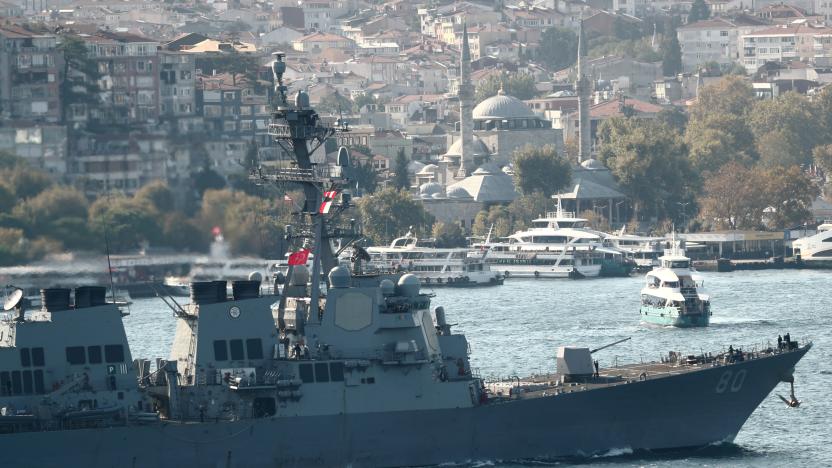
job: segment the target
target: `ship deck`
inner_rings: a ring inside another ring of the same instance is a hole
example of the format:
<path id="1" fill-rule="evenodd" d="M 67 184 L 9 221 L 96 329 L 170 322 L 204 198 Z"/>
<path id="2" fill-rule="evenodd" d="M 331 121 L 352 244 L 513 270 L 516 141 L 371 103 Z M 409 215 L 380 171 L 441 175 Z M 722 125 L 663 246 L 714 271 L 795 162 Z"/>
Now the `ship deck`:
<path id="1" fill-rule="evenodd" d="M 490 398 L 497 401 L 516 399 L 533 398 L 584 391 L 648 380 L 658 379 L 703 370 L 707 368 L 732 365 L 738 362 L 767 358 L 782 353 L 795 352 L 811 345 L 811 342 L 799 345 L 795 344 L 791 350 L 780 350 L 775 347 L 766 347 L 759 350 L 755 348 L 749 351 L 734 351 L 732 355 L 727 352 L 717 354 L 693 355 L 682 356 L 672 352 L 665 358 L 658 362 L 638 363 L 607 367 L 600 367 L 597 375 L 575 376 L 569 378 L 557 373 L 540 374 L 524 378 L 517 377 L 492 381 L 486 381 L 485 386 Z"/>

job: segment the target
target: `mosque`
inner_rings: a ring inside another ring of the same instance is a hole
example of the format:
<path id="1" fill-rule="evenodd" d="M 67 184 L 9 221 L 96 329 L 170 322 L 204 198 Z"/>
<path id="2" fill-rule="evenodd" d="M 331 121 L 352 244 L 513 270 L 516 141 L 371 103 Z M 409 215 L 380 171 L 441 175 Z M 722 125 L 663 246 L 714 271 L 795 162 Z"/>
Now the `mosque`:
<path id="1" fill-rule="evenodd" d="M 515 188 L 510 165 L 513 151 L 528 144 L 536 146 L 553 145 L 560 154 L 563 150 L 563 130 L 552 128 L 551 122 L 538 116 L 522 101 L 505 93 L 502 87 L 497 94 L 473 106 L 474 87 L 471 81 L 471 61 L 466 24 L 463 25 L 458 96 L 460 105 L 459 134 L 451 136 L 449 148 L 437 163 L 416 167 L 415 175 L 419 189 L 418 196 L 426 210 L 439 221 L 460 223 L 463 228 L 470 229 L 478 212 L 495 204 L 508 204 L 519 196 Z M 589 131 L 585 131 L 589 121 L 588 102 L 590 87 L 588 78 L 581 74 L 583 53 L 579 56 L 577 89 L 579 97 L 579 119 L 581 123 L 578 164 L 572 186 L 562 195 L 563 199 L 572 201 L 580 208 L 582 195 L 601 196 L 607 206 L 613 206 L 623 196 L 606 168 L 589 158 Z M 586 208 L 597 206 L 594 201 L 586 200 Z"/>

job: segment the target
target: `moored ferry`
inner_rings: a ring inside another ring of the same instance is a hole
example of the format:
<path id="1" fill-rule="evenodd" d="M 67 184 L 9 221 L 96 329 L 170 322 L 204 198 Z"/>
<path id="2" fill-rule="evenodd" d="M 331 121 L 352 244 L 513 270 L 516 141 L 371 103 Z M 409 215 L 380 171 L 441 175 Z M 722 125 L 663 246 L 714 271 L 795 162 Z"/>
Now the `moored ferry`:
<path id="1" fill-rule="evenodd" d="M 366 249 L 370 257 L 367 267 L 371 270 L 388 271 L 402 271 L 411 273 L 418 277 L 424 285 L 435 286 L 464 287 L 499 285 L 503 283 L 503 275 L 491 269 L 485 259 L 487 252 L 481 253 L 477 256 L 468 256 L 468 248 L 437 248 L 435 238 L 419 239 L 411 231 L 404 236 L 394 239 L 388 247 L 370 247 Z"/>

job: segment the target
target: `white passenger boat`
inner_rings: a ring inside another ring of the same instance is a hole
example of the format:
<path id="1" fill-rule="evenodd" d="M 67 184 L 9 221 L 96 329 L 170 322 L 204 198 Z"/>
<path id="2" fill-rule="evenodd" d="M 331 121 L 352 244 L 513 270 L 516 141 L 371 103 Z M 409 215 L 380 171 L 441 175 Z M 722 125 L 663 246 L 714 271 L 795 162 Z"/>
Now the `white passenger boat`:
<path id="1" fill-rule="evenodd" d="M 797 239 L 792 242 L 792 246 L 795 258 L 800 260 L 807 266 L 832 266 L 832 220 L 828 220 L 817 227 L 817 234 L 810 236 Z"/>
<path id="2" fill-rule="evenodd" d="M 659 258 L 664 252 L 666 240 L 664 237 L 654 236 L 644 236 L 633 234 L 626 234 L 623 227 L 618 233 L 607 235 L 606 240 L 608 244 L 625 252 L 635 265 L 635 268 L 640 271 L 647 271 L 659 265 Z"/>
<path id="3" fill-rule="evenodd" d="M 691 261 L 677 245 L 674 238 L 672 248 L 659 258 L 660 264 L 646 275 L 646 283 L 641 292 L 640 318 L 643 322 L 658 325 L 681 327 L 699 327 L 708 326 L 711 313 L 709 296 L 700 292 L 704 281 L 692 267 Z"/>
<path id="4" fill-rule="evenodd" d="M 491 269 L 485 260 L 487 252 L 482 252 L 476 256 L 468 256 L 469 248 L 437 248 L 435 238 L 419 239 L 411 231 L 404 236 L 394 239 L 388 247 L 370 247 L 366 249 L 371 258 L 367 265 L 368 269 L 406 271 L 418 276 L 423 285 L 462 287 L 499 285 L 503 283 L 503 275 Z"/>
<path id="5" fill-rule="evenodd" d="M 627 276 L 633 268 L 623 251 L 607 244 L 604 233 L 587 228 L 588 219 L 576 217 L 574 213 L 563 211 L 559 206 L 557 211 L 548 213 L 543 217 L 533 220 L 531 229 L 518 232 L 508 237 L 506 241 L 474 245 L 478 248 L 488 250 L 487 263 L 508 277 L 565 278 L 576 278 L 606 276 Z M 471 251 L 468 256 L 479 255 L 478 251 Z"/>

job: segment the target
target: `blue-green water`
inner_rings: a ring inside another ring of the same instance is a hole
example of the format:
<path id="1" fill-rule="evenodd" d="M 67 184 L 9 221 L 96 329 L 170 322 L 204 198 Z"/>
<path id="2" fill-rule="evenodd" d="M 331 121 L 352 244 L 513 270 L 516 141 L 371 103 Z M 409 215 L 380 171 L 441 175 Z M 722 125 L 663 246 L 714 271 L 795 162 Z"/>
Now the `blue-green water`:
<path id="1" fill-rule="evenodd" d="M 798 409 L 787 408 L 774 394 L 788 395 L 788 384 L 782 384 L 750 418 L 733 444 L 676 453 L 646 454 L 611 454 L 605 457 L 552 461 L 552 466 L 595 465 L 607 467 L 642 466 L 677 467 L 721 466 L 732 467 L 787 466 L 832 466 L 832 402 L 830 398 L 832 376 L 832 271 L 771 270 L 755 272 L 705 273 L 706 292 L 712 295 L 712 326 L 699 329 L 650 328 L 637 323 L 641 277 L 575 281 L 563 280 L 511 280 L 501 287 L 462 290 L 438 289 L 433 304 L 444 306 L 449 322 L 458 324 L 455 329 L 466 333 L 472 349 L 472 365 L 484 376 L 522 375 L 555 370 L 555 349 L 561 345 L 582 345 L 595 347 L 628 337 L 632 340 L 599 353 L 601 365 L 655 359 L 671 350 L 689 353 L 720 350 L 726 347 L 776 341 L 777 335 L 789 332 L 793 339 L 811 339 L 817 344 L 796 369 L 796 394 L 803 403 Z M 137 300 L 125 322 L 134 356 L 163 357 L 168 354 L 175 322 L 160 300 Z M 504 467 L 525 465 L 494 463 Z"/>

